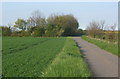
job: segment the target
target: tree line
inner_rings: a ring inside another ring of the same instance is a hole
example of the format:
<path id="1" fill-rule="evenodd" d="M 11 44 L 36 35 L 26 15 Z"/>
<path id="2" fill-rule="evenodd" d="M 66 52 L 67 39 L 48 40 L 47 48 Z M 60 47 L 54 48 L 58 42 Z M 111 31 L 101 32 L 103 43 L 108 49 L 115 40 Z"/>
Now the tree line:
<path id="1" fill-rule="evenodd" d="M 97 38 L 110 41 L 110 42 L 114 42 L 118 41 L 118 31 L 115 31 L 116 27 L 116 24 L 115 24 L 108 26 L 105 25 L 105 21 L 99 21 L 101 22 L 93 21 L 91 22 L 90 22 L 86 29 L 86 33 L 89 37 L 90 36 L 94 38 Z"/>
<path id="2" fill-rule="evenodd" d="M 0 28 L 0 31 L 2 31 L 2 35 L 5 36 L 27 36 L 44 37 L 53 37 L 68 36 L 72 36 L 81 35 L 85 34 L 94 38 L 97 38 L 110 41 L 114 41 L 118 40 L 118 33 L 116 33 L 115 28 L 116 28 L 116 24 L 114 24 L 110 26 L 106 27 L 105 22 L 106 21 L 99 21 L 101 22 L 94 21 L 90 22 L 86 29 L 87 30 L 78 29 L 79 25 L 79 24 L 76 18 L 71 14 L 65 15 L 61 15 L 53 14 L 48 17 L 49 18 L 44 18 L 40 12 L 40 11 L 36 10 L 38 11 L 33 12 L 31 18 L 30 16 L 27 20 L 21 19 L 20 18 L 16 20 L 12 28 L 10 24 L 6 27 L 5 26 L 1 26 L 2 30 Z"/>
<path id="3" fill-rule="evenodd" d="M 47 36 L 48 37 L 53 36 L 51 37 L 67 36 L 80 35 L 82 32 L 81 28 L 80 30 L 78 29 L 79 25 L 79 24 L 77 20 L 74 16 L 70 14 L 66 15 L 57 15 L 53 14 L 48 17 L 49 18 L 44 18 L 39 11 L 35 11 L 34 13 L 33 11 L 31 18 L 30 16 L 27 20 L 21 19 L 19 17 L 15 23 L 13 27 L 12 28 L 9 24 L 9 27 L 3 27 L 2 25 L 1 29 L 2 27 L 2 35 L 5 36 L 34 36 L 43 37 Z"/>

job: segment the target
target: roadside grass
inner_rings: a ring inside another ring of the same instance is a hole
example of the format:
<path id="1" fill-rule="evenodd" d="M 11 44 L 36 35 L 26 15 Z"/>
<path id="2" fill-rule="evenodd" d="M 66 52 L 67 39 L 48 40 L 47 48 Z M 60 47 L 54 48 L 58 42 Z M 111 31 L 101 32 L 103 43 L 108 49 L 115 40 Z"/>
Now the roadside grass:
<path id="1" fill-rule="evenodd" d="M 120 55 L 118 53 L 118 44 L 114 44 L 109 42 L 110 43 L 99 40 L 89 38 L 91 37 L 86 36 L 82 36 L 82 40 L 83 39 L 87 41 L 96 45 L 102 49 L 103 49 L 111 53 L 120 57 Z"/>
<path id="2" fill-rule="evenodd" d="M 86 63 L 83 58 L 82 54 L 81 54 L 79 49 L 76 44 L 71 38 L 67 38 L 67 39 L 63 48 L 61 51 L 55 58 L 52 62 L 51 65 L 47 66 L 49 67 L 44 69 L 46 70 L 42 72 L 42 76 L 45 77 L 89 77 L 91 76 L 91 72 L 90 72 Z"/>
<path id="3" fill-rule="evenodd" d="M 66 38 L 42 38 L 26 37 L 3 37 L 3 50 L 2 55 L 3 53 L 2 63 L 3 69 L 2 67 L 3 74 L 2 72 L 3 77 L 40 77 L 41 75 L 41 71 L 42 73 L 44 69 L 47 68 L 48 65 L 51 64 L 52 61 L 61 50 L 63 48 Z"/>

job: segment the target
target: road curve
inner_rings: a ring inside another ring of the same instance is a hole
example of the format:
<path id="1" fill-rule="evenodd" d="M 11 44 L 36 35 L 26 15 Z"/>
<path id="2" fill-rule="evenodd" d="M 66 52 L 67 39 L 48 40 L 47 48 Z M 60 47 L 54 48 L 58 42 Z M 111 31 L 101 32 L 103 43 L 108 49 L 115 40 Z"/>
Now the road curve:
<path id="1" fill-rule="evenodd" d="M 113 55 L 110 53 L 106 51 L 101 49 L 95 45 L 87 42 L 87 41 L 84 40 L 80 37 L 73 37 L 73 38 L 76 42 L 80 48 L 81 52 L 84 56 L 84 57 L 87 62 L 89 67 L 92 72 L 94 77 L 118 77 L 118 57 L 114 55 Z"/>

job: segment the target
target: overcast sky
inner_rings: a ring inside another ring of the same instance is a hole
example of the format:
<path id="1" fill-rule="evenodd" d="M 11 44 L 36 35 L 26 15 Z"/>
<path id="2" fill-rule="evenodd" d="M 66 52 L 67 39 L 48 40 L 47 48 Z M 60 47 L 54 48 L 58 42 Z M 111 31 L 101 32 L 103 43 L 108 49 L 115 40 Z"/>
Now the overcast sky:
<path id="1" fill-rule="evenodd" d="M 0 16 L 1 19 L 2 17 L 2 23 L 0 20 L 0 25 L 5 25 L 10 24 L 8 23 L 14 24 L 15 21 L 19 18 L 25 19 L 25 20 L 30 17 L 32 12 L 36 10 L 38 10 L 42 13 L 45 18 L 46 18 L 51 14 L 55 13 L 60 14 L 73 14 L 77 19 L 79 23 L 80 28 L 85 29 L 89 23 L 90 22 L 96 20 L 94 21 L 98 21 L 105 20 L 107 25 L 111 25 L 115 23 L 118 24 L 118 3 L 116 2 L 6 2 L 2 3 L 2 16 Z M 0 4 L 1 5 L 1 2 Z M 1 9 L 1 6 L 0 7 Z"/>

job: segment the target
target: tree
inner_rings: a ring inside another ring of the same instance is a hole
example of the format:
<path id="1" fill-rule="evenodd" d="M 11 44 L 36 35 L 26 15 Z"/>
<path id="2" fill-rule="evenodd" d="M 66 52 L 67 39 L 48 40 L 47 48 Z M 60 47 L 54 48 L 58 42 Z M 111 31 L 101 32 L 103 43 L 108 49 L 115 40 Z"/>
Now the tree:
<path id="1" fill-rule="evenodd" d="M 111 26 L 110 25 L 110 30 L 111 28 L 112 32 L 111 31 L 107 33 L 108 40 L 113 42 L 118 39 L 118 35 L 115 34 L 116 24 L 115 24 Z"/>
<path id="2" fill-rule="evenodd" d="M 87 31 L 88 36 L 89 34 L 90 36 L 95 38 L 96 36 L 96 34 L 97 36 L 100 31 L 99 23 L 95 21 L 92 22 L 91 21 L 86 29 Z"/>
<path id="3" fill-rule="evenodd" d="M 62 19 L 61 26 L 63 27 L 64 31 L 63 35 L 65 36 L 74 35 L 75 32 L 78 28 L 79 24 L 76 18 L 72 15 L 64 15 Z"/>
<path id="4" fill-rule="evenodd" d="M 41 27 L 35 27 L 31 28 L 32 30 L 32 36 L 37 36 L 35 37 L 40 36 L 41 37 L 45 35 L 45 29 Z"/>
<path id="5" fill-rule="evenodd" d="M 75 19 L 73 15 L 51 15 L 47 20 L 48 25 L 52 25 L 51 26 L 51 28 L 52 28 L 51 31 L 53 31 L 54 30 L 57 35 L 58 36 L 62 36 L 60 35 L 66 36 L 73 35 L 77 29 L 78 27 L 78 23 L 76 19 Z M 50 26 L 47 26 L 49 27 L 50 27 Z"/>
<path id="6" fill-rule="evenodd" d="M 14 27 L 16 27 L 20 29 L 22 29 L 22 35 L 24 35 L 25 31 L 29 31 L 33 36 L 45 36 L 43 35 L 50 36 L 64 36 L 75 35 L 79 25 L 77 20 L 74 16 L 69 14 L 70 15 L 53 15 L 49 16 L 46 20 L 41 14 L 40 11 L 36 10 L 38 11 L 35 11 L 33 12 L 31 17 L 26 20 L 28 21 L 26 21 L 22 19 L 18 19 L 15 23 Z"/>
<path id="7" fill-rule="evenodd" d="M 42 29 L 45 28 L 46 24 L 46 21 L 44 17 L 43 19 L 41 12 L 38 10 L 37 10 L 33 12 L 31 17 L 28 19 L 27 20 L 27 30 L 31 31 L 32 34 L 32 32 L 34 28 L 34 27 L 38 27 Z"/>
<path id="8" fill-rule="evenodd" d="M 100 22 L 100 29 L 103 30 L 105 29 L 105 20 L 104 20 Z"/>
<path id="9" fill-rule="evenodd" d="M 36 26 L 40 27 L 44 27 L 44 26 L 46 23 L 45 18 L 43 18 L 41 12 L 38 10 L 37 10 L 33 12 L 32 15 L 28 20 L 34 28 Z"/>
<path id="10" fill-rule="evenodd" d="M 16 27 L 23 30 L 26 30 L 26 24 L 27 24 L 25 20 L 21 19 L 17 19 L 17 21 L 15 23 L 14 27 Z"/>
<path id="11" fill-rule="evenodd" d="M 11 35 L 11 31 L 10 28 L 9 28 L 5 26 L 1 26 L 2 30 L 2 35 L 5 36 L 10 36 Z"/>
<path id="12" fill-rule="evenodd" d="M 84 35 L 85 34 L 85 30 L 79 29 L 76 31 L 76 35 L 79 36 Z"/>
<path id="13" fill-rule="evenodd" d="M 30 36 L 30 33 L 31 32 L 22 30 L 18 32 L 19 36 L 21 37 L 26 36 Z"/>
<path id="14" fill-rule="evenodd" d="M 46 28 L 45 35 L 48 36 L 57 36 L 55 30 L 56 26 L 52 24 L 48 24 Z"/>
<path id="15" fill-rule="evenodd" d="M 50 15 L 52 16 L 48 17 L 47 22 L 46 33 L 45 31 L 47 37 L 48 36 L 61 36 L 64 31 L 61 25 L 60 26 L 61 19 L 60 21 L 61 17 L 62 16 L 54 15 Z"/>
<path id="16" fill-rule="evenodd" d="M 111 26 L 110 27 L 113 32 L 114 32 L 116 28 L 116 24 L 115 24 Z"/>

